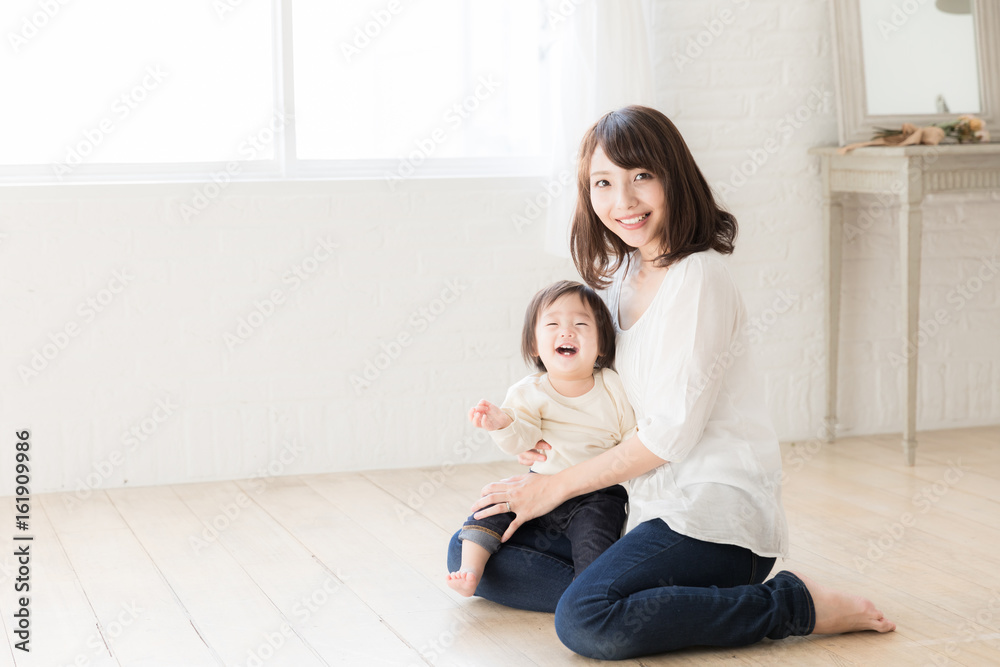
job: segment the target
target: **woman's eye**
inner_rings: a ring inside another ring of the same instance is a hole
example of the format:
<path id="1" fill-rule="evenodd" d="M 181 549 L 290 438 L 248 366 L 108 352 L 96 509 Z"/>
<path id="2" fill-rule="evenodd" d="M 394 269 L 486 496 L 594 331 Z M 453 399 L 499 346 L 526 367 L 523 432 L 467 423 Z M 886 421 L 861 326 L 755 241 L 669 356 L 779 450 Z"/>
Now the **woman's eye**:
<path id="1" fill-rule="evenodd" d="M 605 187 L 609 185 L 608 181 L 604 179 L 600 179 L 594 183 L 594 187 Z"/>
<path id="2" fill-rule="evenodd" d="M 642 179 L 644 180 L 653 178 L 653 175 L 647 172 L 641 172 L 643 173 L 639 173 L 636 177 L 636 180 Z"/>

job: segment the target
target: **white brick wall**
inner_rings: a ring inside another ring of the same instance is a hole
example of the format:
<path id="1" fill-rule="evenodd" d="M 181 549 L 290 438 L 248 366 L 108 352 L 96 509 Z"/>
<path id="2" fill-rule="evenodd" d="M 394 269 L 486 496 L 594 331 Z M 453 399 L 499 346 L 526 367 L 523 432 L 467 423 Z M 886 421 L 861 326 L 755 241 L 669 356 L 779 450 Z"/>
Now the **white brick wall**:
<path id="1" fill-rule="evenodd" d="M 501 400 L 508 385 L 526 372 L 517 350 L 524 305 L 539 286 L 574 273 L 570 264 L 542 252 L 543 222 L 516 229 L 513 219 L 542 188 L 543 179 L 409 181 L 392 193 L 383 182 L 349 183 L 233 184 L 208 210 L 185 222 L 180 205 L 191 200 L 194 185 L 0 188 L 0 315 L 3 319 L 6 378 L 0 385 L 5 433 L 31 427 L 35 444 L 34 491 L 137 485 L 494 459 L 500 454 L 469 428 L 465 412 L 479 397 Z M 823 277 L 818 165 L 806 149 L 836 141 L 828 11 L 825 1 L 795 2 L 658 2 L 654 18 L 659 106 L 679 125 L 712 185 L 729 184 L 723 197 L 742 225 L 733 265 L 752 316 L 761 318 L 761 341 L 755 350 L 780 438 L 811 438 L 823 419 Z M 928 204 L 925 219 L 922 320 L 945 308 L 948 319 L 922 348 L 918 427 L 931 429 L 1000 421 L 1000 280 L 986 280 L 959 308 L 953 290 L 967 285 L 1000 248 L 1000 195 L 969 200 L 943 198 Z M 840 410 L 845 433 L 897 432 L 901 422 L 900 370 L 890 361 L 900 333 L 896 222 L 889 211 L 845 246 Z M 725 9 L 732 20 L 688 63 L 676 59 Z M 52 356 L 37 376 L 21 379 L 35 351 Z M 732 170 L 756 155 L 760 163 L 749 177 L 734 183 Z M 116 270 L 130 277 L 118 293 L 108 287 Z M 247 340 L 228 346 L 224 335 L 239 336 L 242 318 Z M 370 362 L 368 386 L 353 387 Z M 326 261 L 321 238 L 338 245 Z M 0 479 L 0 492 L 11 493 L 11 479 Z"/>

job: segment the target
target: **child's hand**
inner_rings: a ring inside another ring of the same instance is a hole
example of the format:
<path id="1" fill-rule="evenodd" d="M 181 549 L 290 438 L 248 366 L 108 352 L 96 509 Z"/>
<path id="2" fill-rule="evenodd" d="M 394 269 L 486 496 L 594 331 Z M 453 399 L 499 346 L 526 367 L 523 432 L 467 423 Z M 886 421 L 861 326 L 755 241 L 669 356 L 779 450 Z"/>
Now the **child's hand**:
<path id="1" fill-rule="evenodd" d="M 470 409 L 469 418 L 473 425 L 488 431 L 493 431 L 505 428 L 511 424 L 513 420 L 505 413 L 496 406 L 485 400 L 481 400 L 477 405 Z"/>

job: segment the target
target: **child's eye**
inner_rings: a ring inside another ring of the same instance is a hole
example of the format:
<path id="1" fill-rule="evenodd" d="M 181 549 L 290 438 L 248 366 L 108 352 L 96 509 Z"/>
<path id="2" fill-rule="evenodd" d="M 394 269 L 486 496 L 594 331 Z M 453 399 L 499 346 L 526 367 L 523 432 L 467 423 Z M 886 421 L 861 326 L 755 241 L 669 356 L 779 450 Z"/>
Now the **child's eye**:
<path id="1" fill-rule="evenodd" d="M 545 326 L 558 326 L 558 324 L 554 322 L 549 322 L 548 324 L 547 322 Z"/>
<path id="2" fill-rule="evenodd" d="M 588 326 L 588 323 L 586 322 L 579 322 L 575 324 L 577 325 L 575 326 Z"/>

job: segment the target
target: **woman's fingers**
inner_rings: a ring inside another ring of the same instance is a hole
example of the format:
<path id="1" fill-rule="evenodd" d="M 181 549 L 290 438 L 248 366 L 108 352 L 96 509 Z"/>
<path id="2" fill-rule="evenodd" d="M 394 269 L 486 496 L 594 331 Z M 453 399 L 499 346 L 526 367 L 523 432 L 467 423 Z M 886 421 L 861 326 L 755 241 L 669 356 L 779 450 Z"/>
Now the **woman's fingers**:
<path id="1" fill-rule="evenodd" d="M 509 525 L 507 529 L 501 539 L 502 544 L 503 543 L 507 542 L 510 537 L 515 533 L 522 523 L 518 518 L 515 518 Z"/>
<path id="2" fill-rule="evenodd" d="M 506 507 L 504 503 L 488 505 L 485 509 L 473 512 L 473 517 L 478 520 L 506 512 Z"/>

